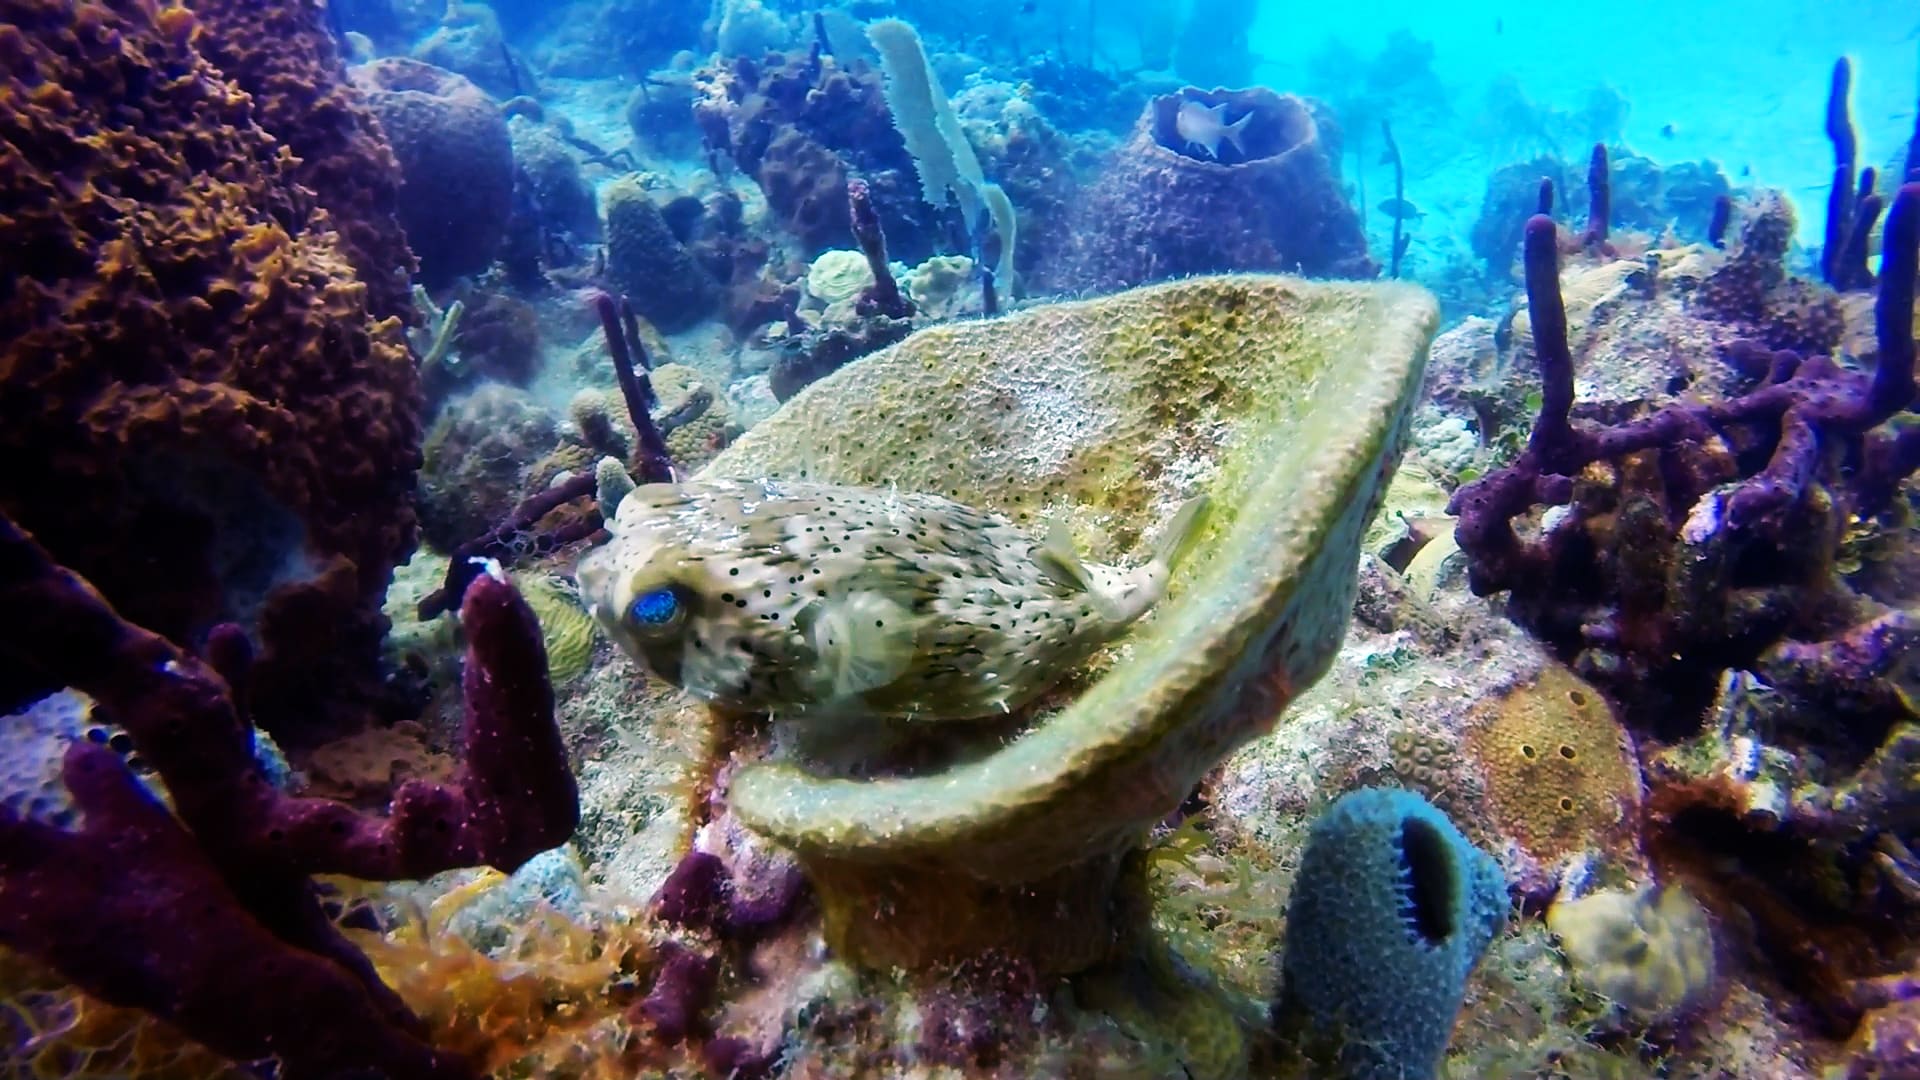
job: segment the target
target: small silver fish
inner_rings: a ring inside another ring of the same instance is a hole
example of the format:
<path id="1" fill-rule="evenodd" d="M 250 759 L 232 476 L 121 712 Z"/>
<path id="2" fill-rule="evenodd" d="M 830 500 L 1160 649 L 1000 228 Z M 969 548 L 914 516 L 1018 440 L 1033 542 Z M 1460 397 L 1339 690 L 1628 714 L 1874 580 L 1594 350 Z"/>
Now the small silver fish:
<path id="1" fill-rule="evenodd" d="M 1203 148 L 1211 159 L 1219 160 L 1219 141 L 1226 138 L 1244 157 L 1245 151 L 1242 139 L 1253 115 L 1251 111 L 1230 125 L 1225 122 L 1226 103 L 1209 107 L 1193 100 L 1183 100 L 1176 115 L 1176 131 L 1185 146 Z"/>
<path id="2" fill-rule="evenodd" d="M 653 673 L 706 701 L 729 708 L 780 715 L 866 715 L 936 720 L 975 718 L 1011 712 L 1047 689 L 1147 612 L 1163 595 L 1171 570 L 1197 535 L 1206 504 L 1203 496 L 1185 503 L 1144 567 L 1111 567 L 1080 562 L 1063 525 L 1040 543 L 1002 517 L 932 495 L 804 482 L 714 480 L 638 486 L 622 500 L 610 524 L 614 539 L 584 557 L 577 573 L 583 599 L 608 636 Z"/>
<path id="3" fill-rule="evenodd" d="M 1389 198 L 1378 204 L 1377 209 L 1381 213 L 1393 218 L 1410 221 L 1417 220 L 1425 216 L 1424 212 L 1411 202 L 1402 198 Z"/>

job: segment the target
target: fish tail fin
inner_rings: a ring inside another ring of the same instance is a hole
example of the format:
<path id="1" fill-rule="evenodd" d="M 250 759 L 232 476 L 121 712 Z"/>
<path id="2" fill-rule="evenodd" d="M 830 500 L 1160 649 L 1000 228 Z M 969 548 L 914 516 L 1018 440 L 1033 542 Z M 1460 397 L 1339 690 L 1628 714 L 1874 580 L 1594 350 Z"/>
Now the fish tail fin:
<path id="1" fill-rule="evenodd" d="M 1233 123 L 1222 128 L 1222 133 L 1226 138 L 1243 157 L 1246 153 L 1243 138 L 1247 128 L 1254 117 L 1254 112 L 1250 112 Z"/>
<path id="2" fill-rule="evenodd" d="M 828 700 L 844 699 L 888 685 L 907 671 L 915 654 L 917 635 L 913 618 L 902 605 L 877 592 L 859 592 L 837 601 L 825 602 L 807 632 L 819 664 Z"/>
<path id="3" fill-rule="evenodd" d="M 1176 567 L 1191 553 L 1206 525 L 1211 503 L 1209 497 L 1203 494 L 1192 498 L 1183 503 L 1155 543 L 1152 562 L 1169 572 Z"/>

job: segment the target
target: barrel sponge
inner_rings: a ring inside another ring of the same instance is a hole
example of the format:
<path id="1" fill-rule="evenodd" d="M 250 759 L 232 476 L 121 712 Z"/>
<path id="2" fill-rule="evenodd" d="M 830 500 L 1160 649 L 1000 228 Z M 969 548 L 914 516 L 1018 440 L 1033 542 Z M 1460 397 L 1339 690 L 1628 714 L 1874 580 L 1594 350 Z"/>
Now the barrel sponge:
<path id="1" fill-rule="evenodd" d="M 1399 789 L 1361 789 L 1339 798 L 1312 827 L 1290 901 L 1286 926 L 1282 1015 L 1305 1021 L 1311 1045 L 1332 1047 L 1333 1074 L 1351 1080 L 1409 1080 L 1436 1075 L 1470 973 L 1504 922 L 1508 906 L 1504 878 L 1495 860 L 1471 844 L 1445 815 L 1419 796 Z"/>

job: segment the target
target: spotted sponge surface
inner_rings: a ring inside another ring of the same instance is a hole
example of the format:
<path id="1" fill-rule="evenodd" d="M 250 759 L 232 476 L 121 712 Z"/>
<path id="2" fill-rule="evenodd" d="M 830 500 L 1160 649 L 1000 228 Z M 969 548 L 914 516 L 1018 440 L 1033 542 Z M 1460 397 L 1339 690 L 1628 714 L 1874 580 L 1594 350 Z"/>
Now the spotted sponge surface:
<path id="1" fill-rule="evenodd" d="M 1284 962 L 1286 1012 L 1305 1024 L 1310 1054 L 1344 1080 L 1418 1080 L 1436 1075 L 1461 1003 L 1465 981 L 1505 920 L 1508 904 L 1505 880 L 1493 858 L 1472 845 L 1443 813 L 1412 792 L 1395 789 L 1362 789 L 1343 796 L 1313 825 L 1288 907 Z"/>

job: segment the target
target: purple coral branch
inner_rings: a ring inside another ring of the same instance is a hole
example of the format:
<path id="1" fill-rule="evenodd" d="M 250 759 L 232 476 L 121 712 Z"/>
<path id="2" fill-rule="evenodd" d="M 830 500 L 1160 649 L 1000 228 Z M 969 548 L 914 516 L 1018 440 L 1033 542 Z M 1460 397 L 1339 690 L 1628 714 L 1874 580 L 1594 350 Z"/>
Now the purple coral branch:
<path id="1" fill-rule="evenodd" d="M 913 307 L 900 291 L 889 265 L 881 223 L 873 203 L 869 186 L 865 180 L 851 177 L 847 183 L 852 232 L 866 258 L 875 281 L 860 299 L 858 306 L 867 311 L 893 318 L 906 318 L 912 315 Z"/>
<path id="2" fill-rule="evenodd" d="M 1854 183 L 1857 154 L 1857 141 L 1849 111 L 1851 64 L 1848 58 L 1843 57 L 1836 61 L 1832 71 L 1825 126 L 1826 133 L 1834 148 L 1835 168 L 1829 195 L 1820 265 L 1823 280 L 1836 288 L 1843 287 L 1842 252 L 1848 238 L 1850 213 L 1856 196 Z"/>
<path id="3" fill-rule="evenodd" d="M 1839 279 L 1835 287 L 1841 289 L 1866 289 L 1874 287 L 1875 278 L 1868 264 L 1870 235 L 1883 208 L 1882 198 L 1874 191 L 1877 178 L 1876 170 L 1870 167 L 1860 171 L 1858 194 L 1851 215 L 1850 224 L 1836 269 Z"/>
<path id="4" fill-rule="evenodd" d="M 541 557 L 598 533 L 604 522 L 599 510 L 588 510 L 581 518 L 542 533 L 533 527 L 550 513 L 569 502 L 596 494 L 594 473 L 584 471 L 522 501 L 506 518 L 478 537 L 464 543 L 453 553 L 441 586 L 422 599 L 416 610 L 420 620 L 432 619 L 450 609 L 455 598 L 464 596 L 471 582 L 480 576 L 485 559 L 505 560 Z"/>
<path id="5" fill-rule="evenodd" d="M 1610 176 L 1607 150 L 1603 143 L 1596 143 L 1592 148 L 1587 179 L 1589 196 L 1588 224 L 1582 239 L 1583 246 L 1588 252 L 1612 257 L 1614 250 L 1608 241 L 1610 210 Z"/>
<path id="6" fill-rule="evenodd" d="M 77 985 L 109 1001 L 167 1018 L 210 1047 L 241 1060 L 277 1055 L 287 1077 L 330 1077 L 354 1070 L 427 1077 L 467 1076 L 466 1065 L 419 1040 L 420 1023 L 323 912 L 310 875 L 338 872 L 370 880 L 411 880 L 456 867 L 490 864 L 507 871 L 569 837 L 578 821 L 577 792 L 553 718 L 542 636 L 530 610 L 506 580 L 482 575 L 467 589 L 461 611 L 466 633 L 464 763 L 452 782 L 402 784 L 385 816 L 364 814 L 332 801 L 287 795 L 268 783 L 253 759 L 253 725 L 217 666 L 242 685 L 250 657 L 237 630 L 218 628 L 210 642 L 211 665 L 121 618 L 90 584 L 54 562 L 28 534 L 0 515 L 0 607 L 15 614 L 0 624 L 0 655 L 56 684 L 80 689 L 128 732 L 173 799 L 171 816 L 142 792 L 117 758 L 83 744 L 68 750 L 63 773 L 87 823 L 77 833 L 0 812 L 0 941 L 49 964 Z"/>
<path id="7" fill-rule="evenodd" d="M 617 301 L 610 294 L 598 293 L 593 299 L 630 418 L 639 437 L 638 480 L 643 483 L 670 483 L 673 479 L 671 454 L 658 427 L 653 421 L 650 410 L 654 400 L 644 345 L 639 336 L 637 319 L 624 299 Z"/>
<path id="8" fill-rule="evenodd" d="M 291 945 L 256 918 L 189 832 L 133 778 L 113 750 L 82 742 L 68 750 L 61 774 L 84 821 L 76 831 L 0 814 L 0 941 L 46 963 L 86 991 L 116 1005 L 140 1008 L 173 1024 L 217 1052 L 242 1063 L 277 1056 L 288 1080 L 361 1074 L 450 1079 L 474 1075 L 463 1061 L 435 1050 L 418 1036 L 418 1020 L 387 993 L 372 993 L 364 973 L 336 963 L 324 953 Z"/>

